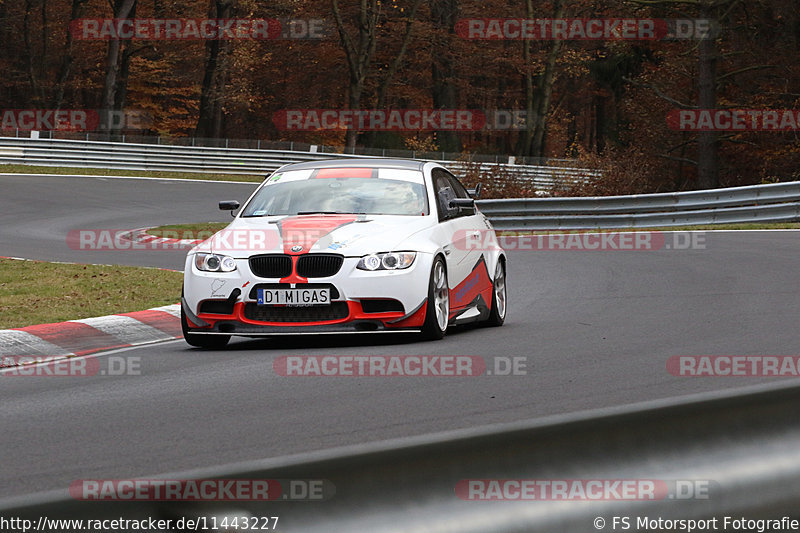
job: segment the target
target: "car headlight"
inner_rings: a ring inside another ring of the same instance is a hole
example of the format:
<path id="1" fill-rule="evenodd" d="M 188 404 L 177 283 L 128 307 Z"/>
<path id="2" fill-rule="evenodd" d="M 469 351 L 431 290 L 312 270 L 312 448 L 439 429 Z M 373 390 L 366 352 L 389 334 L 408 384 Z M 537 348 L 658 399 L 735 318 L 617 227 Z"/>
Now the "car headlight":
<path id="1" fill-rule="evenodd" d="M 236 263 L 234 259 L 230 257 L 216 254 L 197 253 L 195 256 L 195 265 L 198 270 L 210 272 L 231 272 L 237 269 Z"/>
<path id="2" fill-rule="evenodd" d="M 383 270 L 397 270 L 409 268 L 414 262 L 416 256 L 416 252 L 391 252 L 387 253 L 372 254 L 362 257 L 357 266 L 358 269 L 370 271 Z"/>

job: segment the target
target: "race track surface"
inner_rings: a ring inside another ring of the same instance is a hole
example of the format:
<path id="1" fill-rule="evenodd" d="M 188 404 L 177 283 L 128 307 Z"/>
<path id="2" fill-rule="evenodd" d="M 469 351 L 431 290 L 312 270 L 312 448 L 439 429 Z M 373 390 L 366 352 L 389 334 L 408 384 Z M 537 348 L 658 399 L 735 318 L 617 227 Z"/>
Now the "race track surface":
<path id="1" fill-rule="evenodd" d="M 464 328 L 452 332 L 441 342 L 421 343 L 407 336 L 313 337 L 290 339 L 234 340 L 227 351 L 199 351 L 179 341 L 143 346 L 111 355 L 139 362 L 141 375 L 77 377 L 0 377 L 0 447 L 7 458 L 0 469 L 0 498 L 63 487 L 77 479 L 135 477 L 500 422 L 506 422 L 771 381 L 777 378 L 691 378 L 670 376 L 665 367 L 668 357 L 679 355 L 797 355 L 800 350 L 798 323 L 800 236 L 798 232 L 707 233 L 703 249 L 643 251 L 509 251 L 510 316 L 503 328 Z M 168 223 L 224 220 L 228 215 L 215 209 L 220 199 L 245 200 L 255 185 L 79 178 L 48 178 L 0 175 L 0 255 L 49 260 L 146 265 L 181 269 L 183 252 L 89 252 L 69 249 L 64 240 L 69 229 L 130 228 Z M 366 378 L 338 377 L 281 377 L 272 366 L 281 355 L 471 355 L 483 357 L 491 370 L 497 357 L 526 357 L 527 374 L 514 376 Z"/>

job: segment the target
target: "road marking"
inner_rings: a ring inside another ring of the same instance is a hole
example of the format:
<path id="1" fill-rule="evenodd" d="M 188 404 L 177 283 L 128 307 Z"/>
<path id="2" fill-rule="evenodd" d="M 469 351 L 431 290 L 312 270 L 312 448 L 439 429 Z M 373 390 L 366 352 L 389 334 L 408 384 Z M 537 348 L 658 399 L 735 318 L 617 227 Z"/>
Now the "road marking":
<path id="1" fill-rule="evenodd" d="M 40 355 L 45 356 L 63 356 L 72 355 L 72 353 L 63 348 L 42 339 L 28 332 L 17 330 L 0 330 L 0 356 Z"/>
<path id="2" fill-rule="evenodd" d="M 166 305 L 168 306 L 158 307 L 150 310 L 156 311 L 160 311 L 168 313 L 180 319 L 181 305 L 179 304 Z"/>
<path id="3" fill-rule="evenodd" d="M 116 315 L 111 316 L 90 318 L 72 321 L 89 325 L 122 341 L 129 344 L 138 344 L 148 342 L 153 342 L 175 338 L 174 337 L 128 316 Z"/>

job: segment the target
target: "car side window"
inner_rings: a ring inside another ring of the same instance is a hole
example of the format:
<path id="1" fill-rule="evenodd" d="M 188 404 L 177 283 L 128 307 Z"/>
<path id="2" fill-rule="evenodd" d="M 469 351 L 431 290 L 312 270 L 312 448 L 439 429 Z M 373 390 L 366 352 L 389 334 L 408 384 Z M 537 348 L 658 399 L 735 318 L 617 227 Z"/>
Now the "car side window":
<path id="1" fill-rule="evenodd" d="M 457 178 L 448 172 L 445 172 L 458 199 L 459 198 L 470 199 L 471 197 L 466 189 Z"/>
<path id="2" fill-rule="evenodd" d="M 449 188 L 452 192 L 453 198 L 462 199 L 472 199 L 467 190 L 455 176 L 443 169 L 438 169 L 440 173 L 447 181 Z M 454 210 L 450 210 L 448 218 L 455 218 L 465 216 L 470 216 L 475 214 L 475 210 L 472 208 L 455 208 Z"/>
<path id="3" fill-rule="evenodd" d="M 457 209 L 450 208 L 449 201 L 457 197 L 451 181 L 446 173 L 440 169 L 434 169 L 432 175 L 440 221 L 447 220 L 455 217 L 458 213 Z"/>

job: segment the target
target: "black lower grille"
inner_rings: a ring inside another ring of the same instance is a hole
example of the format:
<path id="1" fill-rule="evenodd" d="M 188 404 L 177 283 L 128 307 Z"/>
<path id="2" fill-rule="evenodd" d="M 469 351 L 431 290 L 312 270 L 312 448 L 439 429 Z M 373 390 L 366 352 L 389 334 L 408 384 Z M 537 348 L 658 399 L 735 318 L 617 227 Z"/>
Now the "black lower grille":
<path id="1" fill-rule="evenodd" d="M 401 302 L 393 299 L 366 299 L 361 301 L 362 308 L 365 313 L 404 312 L 404 308 Z"/>
<path id="2" fill-rule="evenodd" d="M 349 309 L 346 302 L 334 302 L 328 306 L 294 307 L 262 306 L 252 303 L 246 304 L 244 312 L 246 319 L 264 322 L 295 322 L 299 323 L 306 322 L 331 321 L 346 318 L 349 314 Z"/>
<path id="3" fill-rule="evenodd" d="M 199 312 L 204 313 L 215 314 L 232 315 L 234 312 L 235 305 L 241 293 L 241 289 L 237 288 L 231 292 L 229 297 L 225 300 L 206 300 L 200 304 Z"/>
<path id="4" fill-rule="evenodd" d="M 306 278 L 325 277 L 334 276 L 342 267 L 344 260 L 343 256 L 332 254 L 311 254 L 298 257 L 297 264 L 297 274 L 302 277 Z"/>
<path id="5" fill-rule="evenodd" d="M 249 264 L 250 269 L 255 276 L 266 278 L 284 278 L 292 274 L 292 261 L 290 256 L 281 254 L 276 254 L 272 255 L 265 255 L 250 257 Z"/>
<path id="6" fill-rule="evenodd" d="M 208 300 L 201 303 L 199 310 L 200 313 L 232 315 L 234 311 L 235 299 L 234 301 L 228 300 Z"/>

